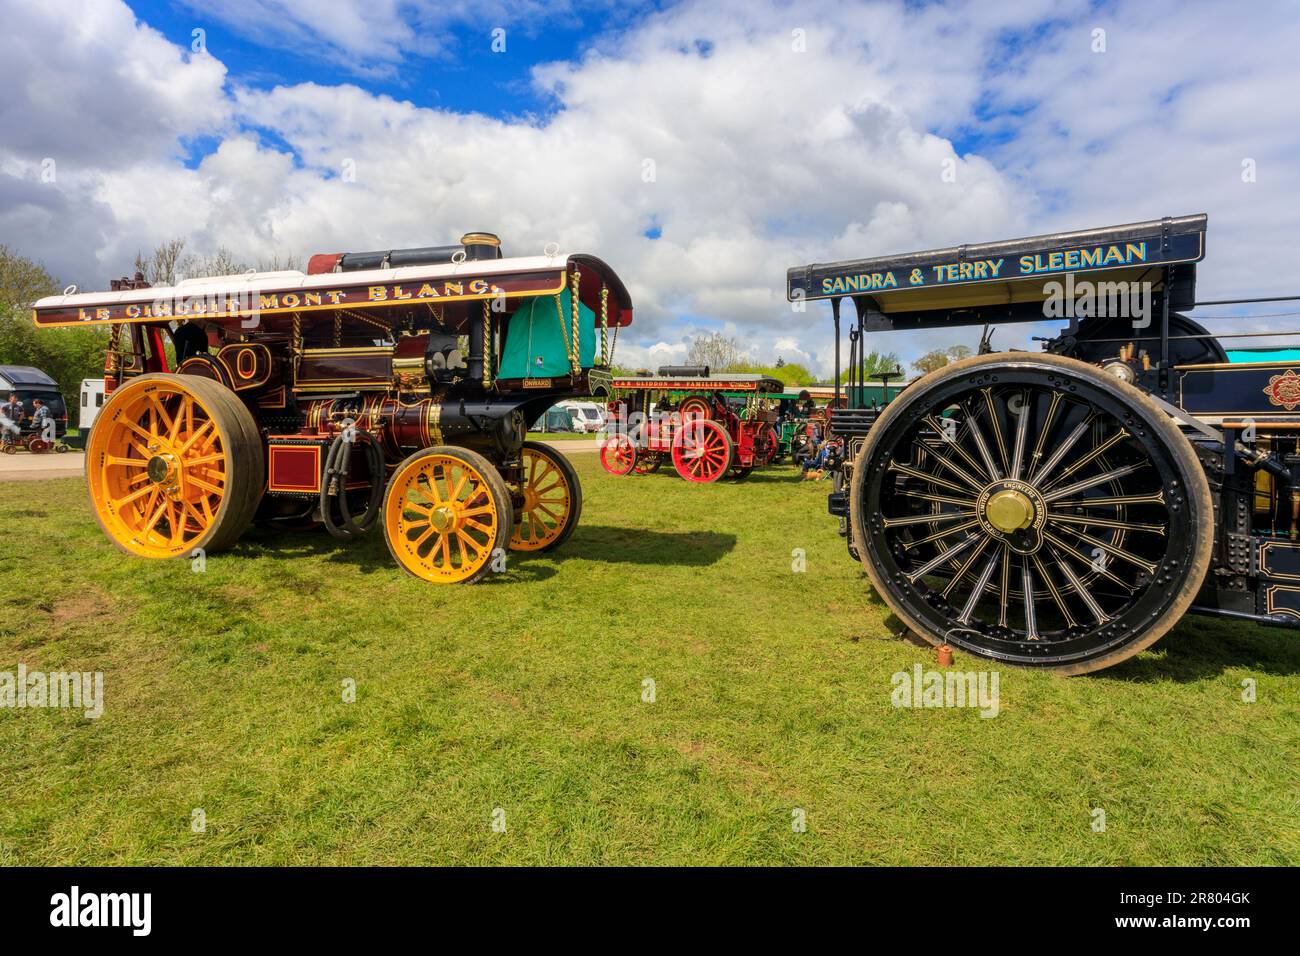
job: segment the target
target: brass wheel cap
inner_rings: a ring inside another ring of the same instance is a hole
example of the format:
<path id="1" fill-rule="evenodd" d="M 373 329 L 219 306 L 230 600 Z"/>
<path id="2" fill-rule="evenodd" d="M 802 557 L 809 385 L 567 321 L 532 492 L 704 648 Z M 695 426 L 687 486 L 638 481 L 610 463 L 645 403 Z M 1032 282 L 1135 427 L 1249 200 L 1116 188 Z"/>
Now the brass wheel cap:
<path id="1" fill-rule="evenodd" d="M 1011 533 L 1026 528 L 1033 522 L 1035 515 L 1034 505 L 1026 495 L 1012 489 L 1005 489 L 992 495 L 986 504 L 985 517 L 989 524 L 1003 533 Z"/>

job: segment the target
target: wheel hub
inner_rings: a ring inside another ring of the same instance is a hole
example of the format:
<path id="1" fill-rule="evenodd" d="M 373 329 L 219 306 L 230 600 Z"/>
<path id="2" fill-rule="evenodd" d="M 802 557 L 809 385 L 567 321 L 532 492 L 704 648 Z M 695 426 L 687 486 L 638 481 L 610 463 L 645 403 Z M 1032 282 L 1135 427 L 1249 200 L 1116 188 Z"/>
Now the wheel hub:
<path id="1" fill-rule="evenodd" d="M 1005 533 L 1017 531 L 1029 526 L 1033 521 L 1035 512 L 1033 504 L 1027 496 L 1017 490 L 1003 489 L 990 497 L 985 507 L 985 518 L 995 528 Z"/>
<path id="2" fill-rule="evenodd" d="M 149 479 L 156 484 L 172 484 L 177 472 L 176 458 L 168 453 L 160 453 L 153 456 L 148 462 L 146 468 Z"/>
<path id="3" fill-rule="evenodd" d="M 455 525 L 456 517 L 453 511 L 448 507 L 444 505 L 435 508 L 430 514 L 430 524 L 440 533 L 446 533 Z"/>
<path id="4" fill-rule="evenodd" d="M 1010 546 L 1012 550 L 1022 554 L 1031 554 L 1042 546 L 1042 530 L 1046 523 L 1047 507 L 1035 486 L 1018 479 L 1003 479 L 985 487 L 976 501 L 976 513 L 985 531 Z"/>

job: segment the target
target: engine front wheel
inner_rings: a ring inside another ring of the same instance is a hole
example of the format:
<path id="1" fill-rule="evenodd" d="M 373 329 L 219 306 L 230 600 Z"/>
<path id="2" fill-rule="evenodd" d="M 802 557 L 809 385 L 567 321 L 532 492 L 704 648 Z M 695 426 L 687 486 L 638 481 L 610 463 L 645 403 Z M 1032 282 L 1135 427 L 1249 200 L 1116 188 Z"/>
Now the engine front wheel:
<path id="1" fill-rule="evenodd" d="M 984 658 L 1071 674 L 1100 670 L 1148 648 L 1172 627 L 1192 603 L 1208 571 L 1215 522 L 1209 485 L 1191 445 L 1162 409 L 1141 392 L 1090 365 L 1062 356 L 990 354 L 955 363 L 916 382 L 886 408 L 869 433 L 853 468 L 849 507 L 853 545 L 878 593 L 902 621 L 931 644 L 952 644 Z"/>
<path id="2" fill-rule="evenodd" d="M 460 447 L 436 446 L 420 450 L 403 461 L 390 478 L 383 505 L 385 538 L 392 556 L 407 572 L 433 583 L 474 583 L 491 570 L 514 525 L 510 492 L 496 468 L 481 455 Z"/>

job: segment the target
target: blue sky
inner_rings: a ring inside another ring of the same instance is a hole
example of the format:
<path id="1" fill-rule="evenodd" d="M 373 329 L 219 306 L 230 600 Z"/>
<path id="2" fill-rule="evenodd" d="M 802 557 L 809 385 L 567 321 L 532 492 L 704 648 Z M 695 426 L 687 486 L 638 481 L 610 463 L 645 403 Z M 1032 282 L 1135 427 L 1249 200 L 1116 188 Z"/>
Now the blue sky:
<path id="1" fill-rule="evenodd" d="M 565 18 L 542 27 L 509 28 L 506 39 L 510 57 L 492 52 L 490 30 L 483 25 L 455 24 L 442 31 L 451 46 L 443 56 L 407 56 L 392 77 L 366 76 L 312 54 L 312 42 L 263 44 L 227 26 L 222 19 L 194 12 L 187 5 L 159 0 L 140 0 L 131 6 L 138 17 L 180 47 L 191 47 L 195 29 L 204 29 L 207 49 L 227 66 L 231 76 L 248 87 L 261 89 L 304 83 L 331 85 L 351 82 L 377 94 L 410 101 L 417 106 L 506 117 L 543 118 L 558 107 L 552 97 L 539 95 L 528 77 L 533 65 L 577 57 L 591 36 L 581 20 Z M 191 165 L 216 144 L 210 138 L 192 143 Z"/>

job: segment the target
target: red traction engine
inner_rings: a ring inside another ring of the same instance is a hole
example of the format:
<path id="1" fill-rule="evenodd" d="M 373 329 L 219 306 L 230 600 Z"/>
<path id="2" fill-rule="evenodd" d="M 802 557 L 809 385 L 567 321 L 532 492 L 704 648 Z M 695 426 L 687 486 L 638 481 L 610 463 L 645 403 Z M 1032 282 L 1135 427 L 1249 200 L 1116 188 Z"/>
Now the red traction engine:
<path id="1" fill-rule="evenodd" d="M 656 376 L 642 375 L 613 379 L 616 398 L 608 403 L 607 436 L 599 454 L 605 471 L 618 476 L 656 472 L 667 458 L 685 481 L 710 484 L 728 475 L 743 480 L 755 467 L 770 463 L 776 448 L 768 415 L 757 408 L 759 396 L 782 391 L 779 380 L 752 374 L 710 375 L 708 367 L 661 367 Z M 722 393 L 739 393 L 750 398 L 750 406 L 743 417 L 732 408 Z M 671 396 L 684 393 L 684 397 L 674 406 Z"/>

